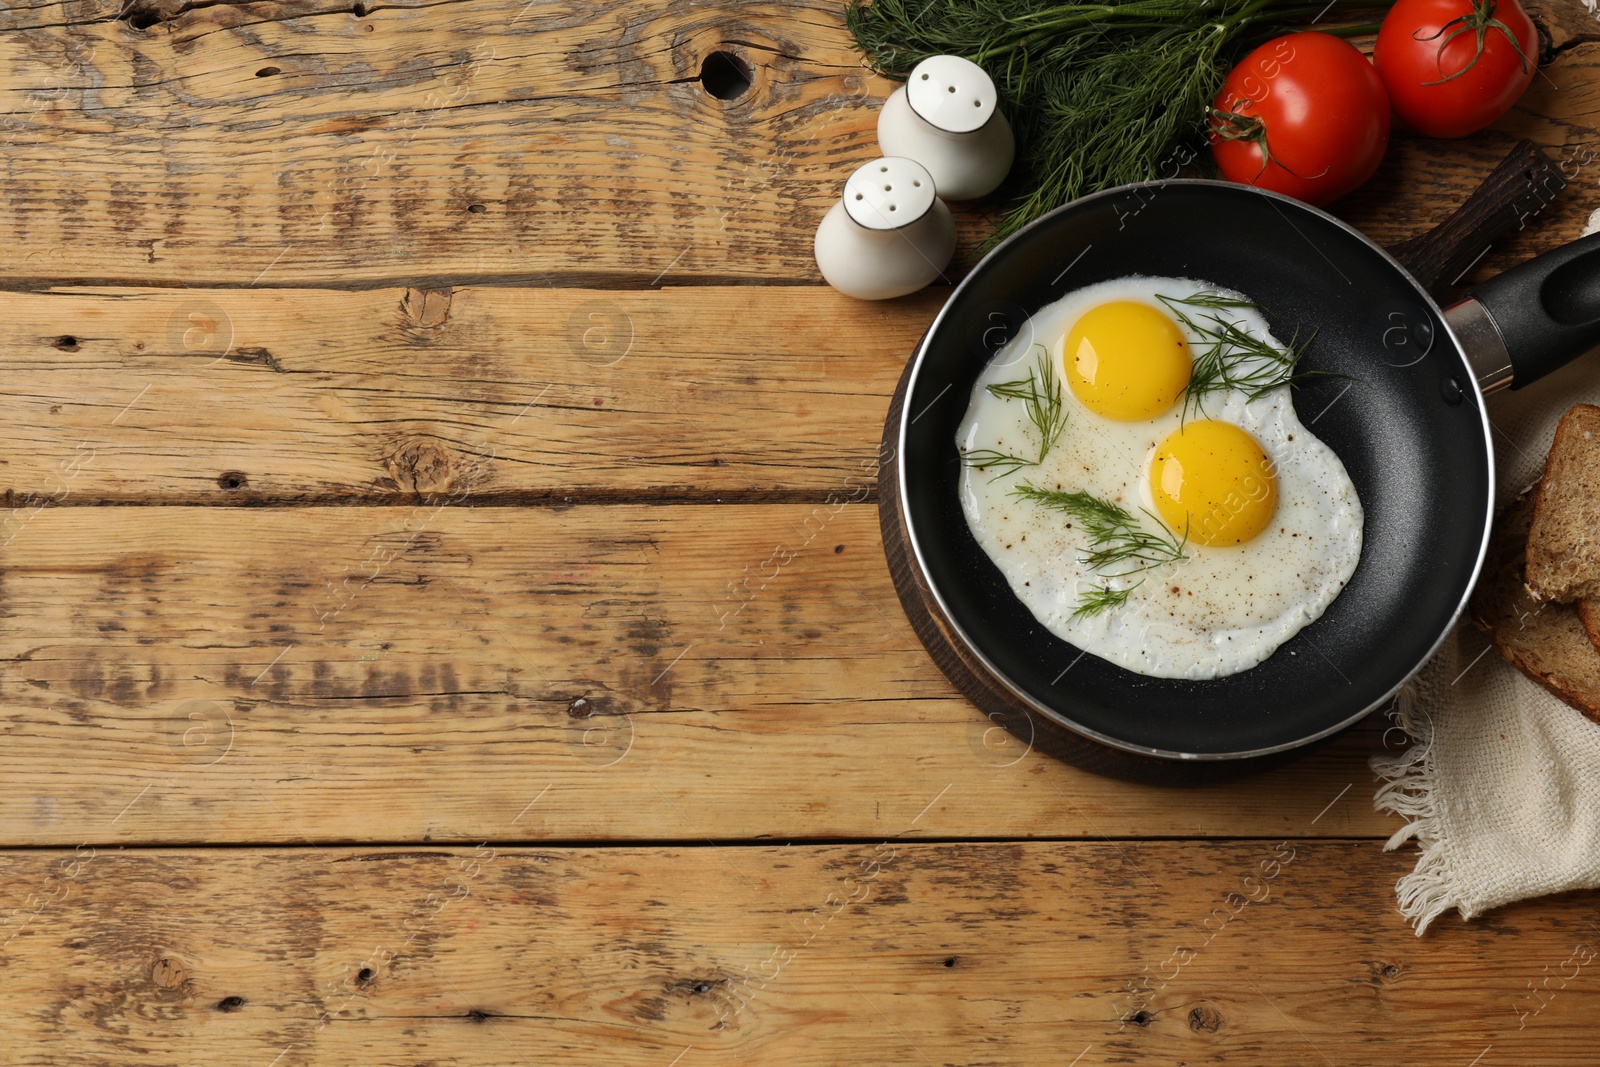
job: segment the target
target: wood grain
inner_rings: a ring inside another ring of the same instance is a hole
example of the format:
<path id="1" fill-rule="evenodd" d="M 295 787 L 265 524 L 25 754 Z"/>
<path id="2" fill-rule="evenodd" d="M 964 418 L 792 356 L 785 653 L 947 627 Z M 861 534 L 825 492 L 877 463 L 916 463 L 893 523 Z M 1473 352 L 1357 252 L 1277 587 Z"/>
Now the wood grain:
<path id="1" fill-rule="evenodd" d="M 860 67 L 833 0 L 663 5 L 637 0 L 508 0 L 351 4 L 345 0 L 210 5 L 176 0 L 65 0 L 0 14 L 0 93 L 6 100 L 4 169 L 9 207 L 0 235 L 0 277 L 67 279 L 134 284 L 353 284 L 436 278 L 545 280 L 814 279 L 810 232 L 854 166 L 875 155 L 873 104 L 892 88 Z M 753 71 L 751 88 L 734 101 L 714 99 L 698 80 L 705 56 L 719 49 L 741 55 Z"/>
<path id="2" fill-rule="evenodd" d="M 596 498 L 633 499 L 800 493 L 819 500 L 874 463 L 888 398 L 900 369 L 943 300 L 939 291 L 881 304 L 850 300 L 825 287 L 703 287 L 659 292 L 469 288 L 430 290 L 58 290 L 9 296 L 0 338 L 0 481 L 15 508 L 68 491 L 61 503 L 330 503 L 440 499 L 456 504 Z"/>
<path id="3" fill-rule="evenodd" d="M 862 70 L 834 0 L 660 6 L 643 0 L 496 0 L 352 5 L 340 0 L 208 5 L 178 0 L 68 0 L 0 11 L 0 128 L 9 205 L 0 234 L 0 282 L 20 287 L 61 281 L 175 285 L 353 286 L 472 283 L 650 285 L 676 281 L 819 282 L 809 247 L 814 226 L 851 170 L 875 154 L 875 108 L 893 87 Z M 1558 52 L 1529 97 L 1491 133 L 1453 143 L 1399 137 L 1375 183 L 1336 209 L 1385 243 L 1397 243 L 1444 216 L 1521 135 L 1571 153 L 1596 144 L 1589 86 L 1596 35 L 1580 14 L 1546 2 Z M 698 79 L 705 56 L 720 49 L 740 55 L 754 72 L 750 90 L 731 102 L 713 98 Z M 1564 208 L 1492 264 L 1560 243 L 1577 208 Z M 986 230 L 980 205 L 963 211 L 958 272 Z"/>
<path id="4" fill-rule="evenodd" d="M 1393 910 L 1393 885 L 1415 853 L 1382 854 L 1366 759 L 1392 736 L 1376 718 L 1289 769 L 1194 791 L 1133 786 L 1085 775 L 1026 748 L 952 692 L 910 633 L 887 577 L 872 500 L 877 434 L 900 364 L 948 290 L 882 305 L 855 305 L 818 285 L 811 230 L 851 169 L 875 154 L 875 108 L 891 87 L 860 68 L 835 0 L 401 0 L 35 0 L 0 7 L 0 287 L 8 291 L 0 347 L 0 739 L 0 1064 L 514 1065 L 1222 1063 L 1592 1064 L 1596 996 L 1594 894 L 1534 901 L 1415 939 Z M 1391 245 L 1440 220 L 1522 135 L 1550 149 L 1574 187 L 1477 266 L 1480 275 L 1571 237 L 1592 206 L 1600 30 L 1571 0 L 1538 0 L 1554 53 L 1534 91 L 1491 131 L 1458 143 L 1399 137 L 1375 183 L 1336 209 Z M 702 60 L 719 49 L 751 65 L 750 91 L 722 102 L 698 80 Z M 962 213 L 956 278 L 983 234 L 982 206 Z"/>
<path id="5" fill-rule="evenodd" d="M 58 851 L 0 854 L 0 880 L 13 918 L 0 953 L 8 983 L 0 1014 L 7 1039 L 0 1060 L 11 1065 L 168 1064 L 179 1047 L 188 1062 L 393 1065 L 668 1064 L 883 1064 L 1340 1063 L 1592 1065 L 1592 1020 L 1600 1001 L 1592 894 L 1511 907 L 1470 925 L 1450 916 L 1419 940 L 1393 911 L 1390 884 L 1407 863 L 1367 842 L 919 844 L 896 837 L 901 825 L 873 842 L 809 847 L 550 849 L 479 847 L 390 850 Z"/>
<path id="6" fill-rule="evenodd" d="M 1198 792 L 1144 789 L 1085 775 L 1029 750 L 953 692 L 912 636 L 888 579 L 873 506 L 841 500 L 817 505 L 535 508 L 45 508 L 10 529 L 0 576 L 0 724 L 8 770 L 0 779 L 0 844 L 648 839 L 679 840 L 872 836 L 922 813 L 918 831 L 950 837 L 1314 834 L 1387 836 L 1393 825 L 1373 812 L 1367 758 L 1382 740 L 1377 723 L 1287 769 Z"/>

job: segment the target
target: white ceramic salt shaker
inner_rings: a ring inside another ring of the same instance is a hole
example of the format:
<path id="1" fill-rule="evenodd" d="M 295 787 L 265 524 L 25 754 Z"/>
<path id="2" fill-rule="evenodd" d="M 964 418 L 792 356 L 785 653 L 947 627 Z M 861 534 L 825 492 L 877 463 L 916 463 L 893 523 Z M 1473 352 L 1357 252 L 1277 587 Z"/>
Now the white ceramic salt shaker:
<path id="1" fill-rule="evenodd" d="M 827 283 L 847 295 L 866 300 L 887 299 L 915 292 L 939 277 L 952 258 L 956 242 L 955 222 L 949 209 L 936 194 L 935 183 L 925 167 L 910 158 L 884 157 L 859 167 L 846 182 L 843 198 L 826 213 L 815 236 L 814 250 L 817 263 Z"/>
<path id="2" fill-rule="evenodd" d="M 926 58 L 913 69 L 905 86 L 896 89 L 879 112 L 878 131 L 880 147 L 886 155 L 904 156 L 921 162 L 933 177 L 939 196 L 947 200 L 965 200 L 983 196 L 997 188 L 1013 164 L 1015 146 L 1011 126 L 997 107 L 998 94 L 992 80 L 980 66 L 959 56 L 943 55 Z"/>

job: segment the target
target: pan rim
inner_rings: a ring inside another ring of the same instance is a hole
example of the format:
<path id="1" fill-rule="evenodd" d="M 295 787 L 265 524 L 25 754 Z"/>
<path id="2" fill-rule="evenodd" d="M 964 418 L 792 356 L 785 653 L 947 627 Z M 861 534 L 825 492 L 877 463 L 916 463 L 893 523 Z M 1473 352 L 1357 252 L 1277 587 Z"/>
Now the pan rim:
<path id="1" fill-rule="evenodd" d="M 1179 186 L 1240 190 L 1248 188 L 1221 180 L 1173 178 L 1125 184 L 1080 197 L 1037 218 L 991 249 L 952 291 L 913 352 L 895 435 L 896 503 L 918 577 L 951 632 L 1003 690 L 1026 708 L 1077 734 L 1117 750 L 1166 760 L 1217 762 L 1250 759 L 1296 750 L 1341 732 L 1390 701 L 1430 661 L 1461 620 L 1482 572 L 1492 531 L 1497 475 L 1492 433 L 1483 396 L 1463 349 L 1434 298 L 1388 251 L 1353 226 L 1323 210 L 1269 190 L 1249 188 L 1250 192 L 1315 215 L 1356 237 L 1386 260 L 1444 325 L 1443 332 L 1474 395 L 1489 487 L 1477 550 L 1466 586 L 1448 621 L 1420 659 L 1384 694 L 1339 722 L 1295 741 L 1248 750 L 1196 753 L 1148 747 L 1119 739 L 1077 722 L 1063 712 L 1045 705 L 999 668 L 954 615 L 928 569 L 918 529 L 909 508 L 905 465 L 910 422 L 905 414 L 918 384 L 929 340 L 942 325 L 950 308 L 990 259 L 1054 216 L 1087 203 L 1136 191 Z"/>

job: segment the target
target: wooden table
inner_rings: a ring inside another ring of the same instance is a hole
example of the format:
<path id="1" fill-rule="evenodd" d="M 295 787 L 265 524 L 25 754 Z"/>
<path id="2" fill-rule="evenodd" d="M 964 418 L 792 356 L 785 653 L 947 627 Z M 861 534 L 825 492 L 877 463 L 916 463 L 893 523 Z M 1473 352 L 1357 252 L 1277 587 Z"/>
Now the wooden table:
<path id="1" fill-rule="evenodd" d="M 1393 884 L 1415 857 L 1379 848 L 1397 823 L 1373 813 L 1367 757 L 1395 739 L 1376 718 L 1295 766 L 1252 780 L 1187 792 L 1129 785 L 1076 772 L 999 735 L 933 668 L 903 619 L 881 555 L 872 478 L 881 419 L 906 354 L 949 290 L 884 304 L 857 304 L 818 284 L 811 231 L 851 168 L 874 154 L 874 108 L 891 87 L 860 69 L 835 0 L 737 4 L 495 0 L 447 3 L 46 0 L 0 8 L 4 178 L 3 469 L 0 1064 L 708 1065 L 713 1064 L 1594 1064 L 1599 979 L 1574 948 L 1600 944 L 1593 893 L 1531 902 L 1415 937 L 1394 910 Z M 1561 159 L 1574 188 L 1479 266 L 1491 271 L 1573 236 L 1595 200 L 1600 28 L 1575 0 L 1540 0 L 1554 56 L 1516 113 L 1459 144 L 1399 139 L 1377 180 L 1341 210 L 1380 240 L 1396 243 L 1441 217 L 1519 136 Z M 699 76 L 716 50 L 747 62 L 752 84 L 724 101 Z M 963 262 L 984 226 L 965 214 Z"/>

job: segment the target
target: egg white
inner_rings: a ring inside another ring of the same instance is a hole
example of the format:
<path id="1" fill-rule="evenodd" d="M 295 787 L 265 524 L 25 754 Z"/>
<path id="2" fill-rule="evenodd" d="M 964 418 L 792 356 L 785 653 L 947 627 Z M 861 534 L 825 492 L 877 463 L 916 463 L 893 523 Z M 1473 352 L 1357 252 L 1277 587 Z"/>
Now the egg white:
<path id="1" fill-rule="evenodd" d="M 1236 424 L 1253 434 L 1276 469 L 1279 502 L 1271 524 L 1258 536 L 1238 547 L 1186 545 L 1187 559 L 1124 577 L 1110 577 L 1081 563 L 1088 542 L 1068 515 L 1010 495 L 1024 480 L 1043 488 L 1088 492 L 1128 509 L 1148 530 L 1157 528 L 1147 471 L 1154 448 L 1183 423 L 1182 402 L 1148 422 L 1115 422 L 1079 403 L 1066 381 L 1059 358 L 1061 339 L 1081 314 L 1109 300 L 1138 300 L 1159 308 L 1156 294 L 1182 298 L 1207 289 L 1246 301 L 1248 297 L 1196 280 L 1134 276 L 1086 286 L 1038 310 L 1021 334 L 996 354 L 978 379 L 956 441 L 963 454 L 982 449 L 1035 457 L 1039 442 L 1022 400 L 994 397 L 985 386 L 1024 378 L 1036 367 L 1034 344 L 1046 345 L 1068 414 L 1065 428 L 1043 463 L 998 478 L 995 471 L 964 466 L 960 486 L 962 507 L 974 537 L 1038 621 L 1061 639 L 1130 671 L 1162 678 L 1209 679 L 1237 673 L 1258 665 L 1325 610 L 1349 581 L 1360 559 L 1364 516 L 1357 492 L 1338 456 L 1299 422 L 1287 386 L 1252 401 L 1237 389 L 1204 396 L 1204 413 L 1188 415 Z M 1126 588 L 1139 582 L 1125 603 L 1088 617 L 1072 617 L 1084 593 L 1096 587 Z M 1224 313 L 1252 335 L 1283 349 L 1258 312 L 1231 308 Z M 1202 339 L 1180 324 L 1193 350 Z"/>

